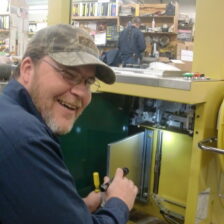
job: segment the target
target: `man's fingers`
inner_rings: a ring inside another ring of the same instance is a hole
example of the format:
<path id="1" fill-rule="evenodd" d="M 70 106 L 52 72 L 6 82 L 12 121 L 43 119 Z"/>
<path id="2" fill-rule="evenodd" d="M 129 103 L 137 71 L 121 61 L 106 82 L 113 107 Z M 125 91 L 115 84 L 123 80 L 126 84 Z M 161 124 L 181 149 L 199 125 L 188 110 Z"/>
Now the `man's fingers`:
<path id="1" fill-rule="evenodd" d="M 104 183 L 108 183 L 110 180 L 111 179 L 107 176 L 105 176 L 104 179 Z"/>
<path id="2" fill-rule="evenodd" d="M 123 170 L 121 168 L 117 168 L 115 174 L 114 179 L 121 178 L 123 178 L 124 174 Z"/>

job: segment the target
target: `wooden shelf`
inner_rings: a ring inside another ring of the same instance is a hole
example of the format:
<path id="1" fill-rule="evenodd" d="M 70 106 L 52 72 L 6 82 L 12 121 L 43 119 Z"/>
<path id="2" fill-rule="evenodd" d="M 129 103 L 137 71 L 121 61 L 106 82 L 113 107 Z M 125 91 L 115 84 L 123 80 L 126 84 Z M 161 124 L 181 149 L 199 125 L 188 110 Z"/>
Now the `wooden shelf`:
<path id="1" fill-rule="evenodd" d="M 146 16 L 138 16 L 142 19 L 143 18 L 174 18 L 174 14 L 173 16 L 167 15 L 150 15 Z"/>
<path id="2" fill-rule="evenodd" d="M 177 35 L 177 33 L 173 32 L 145 32 L 141 31 L 145 34 L 149 34 L 156 35 Z"/>
<path id="3" fill-rule="evenodd" d="M 7 33 L 11 31 L 8 29 L 0 29 L 0 33 Z"/>
<path id="4" fill-rule="evenodd" d="M 124 15 L 125 13 L 121 14 L 121 12 L 126 12 L 127 10 L 122 11 L 121 9 L 122 5 L 120 5 L 118 0 L 112 2 L 116 2 L 116 13 L 109 10 L 105 10 L 109 15 L 118 15 L 116 16 L 95 16 L 100 13 L 96 12 L 96 8 L 93 7 L 91 13 L 89 13 L 89 7 L 83 11 L 83 8 L 79 5 L 81 8 L 77 7 L 78 3 L 74 0 L 72 0 L 71 11 L 71 23 L 77 22 L 77 25 L 82 26 L 82 25 L 87 27 L 87 31 L 93 29 L 88 23 L 95 23 L 96 27 L 101 23 L 106 24 L 110 26 L 115 26 L 116 32 L 116 36 L 117 34 L 119 38 L 119 33 L 128 23 L 133 17 L 137 16 L 141 18 L 141 21 L 143 28 L 141 29 L 151 31 L 149 32 L 143 32 L 145 37 L 151 37 L 153 38 L 157 36 L 162 37 L 167 36 L 173 41 L 175 41 L 177 37 L 177 27 L 178 3 L 176 3 L 175 11 L 175 15 L 165 15 L 167 4 L 129 4 L 124 6 L 124 8 L 129 6 L 135 9 L 135 12 L 131 11 L 129 15 Z M 171 32 L 151 32 L 152 24 L 153 18 L 155 21 L 155 30 L 162 30 L 164 24 Z M 113 48 L 114 46 L 109 44 L 110 40 L 106 40 L 106 46 L 97 46 L 100 48 Z M 150 53 L 152 48 L 151 43 L 147 43 L 147 49 Z M 80 4 L 84 3 L 84 4 L 92 7 L 92 5 L 83 1 L 85 0 L 80 0 Z M 107 31 L 107 27 L 105 24 L 104 31 L 110 33 L 114 33 L 110 31 L 109 27 Z M 94 16 L 77 16 L 79 15 L 96 15 Z M 106 15 L 103 12 L 102 15 Z M 134 12 L 134 15 L 130 14 Z M 111 0 L 107 2 L 111 2 Z M 161 27 L 161 29 L 157 28 Z M 111 12 L 111 14 L 108 13 Z"/>
<path id="5" fill-rule="evenodd" d="M 86 21 L 93 20 L 117 20 L 118 18 L 118 16 L 79 16 L 81 17 L 77 16 L 73 16 L 72 19 L 73 20 L 74 20 L 78 21 L 76 20 L 83 21 L 81 20 L 85 21 L 86 19 Z"/>
<path id="6" fill-rule="evenodd" d="M 174 18 L 174 16 L 164 15 L 150 15 L 146 16 L 137 16 L 141 18 L 141 19 L 146 18 L 172 18 L 170 19 Z M 136 16 L 132 16 L 128 15 L 128 16 L 121 15 L 118 16 L 123 19 L 123 18 L 127 19 L 125 18 L 132 18 Z"/>

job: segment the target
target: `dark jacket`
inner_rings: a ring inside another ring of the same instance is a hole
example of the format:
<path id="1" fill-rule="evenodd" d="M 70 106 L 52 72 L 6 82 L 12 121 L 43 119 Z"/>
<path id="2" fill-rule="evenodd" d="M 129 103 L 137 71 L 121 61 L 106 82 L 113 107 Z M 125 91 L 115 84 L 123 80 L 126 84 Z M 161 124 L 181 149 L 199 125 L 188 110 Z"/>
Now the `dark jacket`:
<path id="1" fill-rule="evenodd" d="M 123 30 L 120 34 L 118 42 L 118 47 L 120 51 L 121 56 L 131 57 L 132 56 L 140 57 L 140 55 L 146 48 L 146 46 L 144 36 L 142 32 L 137 28 L 135 26 L 129 25 L 128 27 Z"/>
<path id="2" fill-rule="evenodd" d="M 74 187 L 74 181 L 64 163 L 61 150 L 58 139 L 45 124 L 32 102 L 31 98 L 25 88 L 13 79 L 5 88 L 3 93 L 0 97 L 0 144 L 0 224 L 100 224 L 104 223 L 111 224 L 123 224 L 127 222 L 128 216 L 128 209 L 125 203 L 121 200 L 117 198 L 113 198 L 108 201 L 103 208 L 93 215 L 90 214 L 86 206 Z"/>
<path id="3" fill-rule="evenodd" d="M 114 48 L 116 49 L 113 49 L 103 53 L 101 57 L 101 60 L 105 63 L 111 66 L 119 66 L 119 65 L 121 62 L 120 53 L 118 48 Z"/>

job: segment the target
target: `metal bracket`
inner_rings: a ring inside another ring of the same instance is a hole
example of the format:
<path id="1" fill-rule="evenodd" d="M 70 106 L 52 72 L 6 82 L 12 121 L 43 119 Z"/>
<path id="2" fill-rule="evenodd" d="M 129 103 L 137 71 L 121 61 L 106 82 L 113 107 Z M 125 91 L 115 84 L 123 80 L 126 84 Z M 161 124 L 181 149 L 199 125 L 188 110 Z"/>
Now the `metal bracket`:
<path id="1" fill-rule="evenodd" d="M 198 145 L 199 148 L 206 151 L 209 151 L 221 154 L 224 154 L 224 149 L 221 149 L 217 148 L 207 145 L 208 143 L 212 144 L 210 143 L 214 143 L 216 142 L 217 144 L 217 137 L 212 137 L 205 139 L 199 142 Z"/>

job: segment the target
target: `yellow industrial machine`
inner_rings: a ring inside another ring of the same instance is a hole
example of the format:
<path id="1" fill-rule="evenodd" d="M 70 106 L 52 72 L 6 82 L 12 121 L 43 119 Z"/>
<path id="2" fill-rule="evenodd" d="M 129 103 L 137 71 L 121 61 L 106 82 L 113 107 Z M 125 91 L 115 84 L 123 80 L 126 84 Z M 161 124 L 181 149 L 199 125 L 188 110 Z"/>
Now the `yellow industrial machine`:
<path id="1" fill-rule="evenodd" d="M 224 97 L 224 81 L 215 79 L 185 79 L 181 77 L 164 77 L 149 73 L 147 70 L 114 68 L 118 81 L 111 87 L 101 82 L 96 94 L 104 94 L 109 93 L 118 97 L 128 96 L 131 101 L 130 107 L 131 111 L 129 125 L 136 130 L 129 136 L 108 144 L 108 164 L 107 168 L 108 174 L 112 177 L 117 167 L 128 167 L 131 172 L 127 175 L 138 185 L 139 193 L 134 208 L 131 214 L 129 223 L 142 224 L 158 223 L 185 224 L 222 224 L 224 219 L 224 166 L 223 125 L 224 113 L 222 101 Z M 99 187 L 98 179 L 95 184 Z M 208 145 L 214 142 L 219 142 L 212 145 Z"/>
<path id="2" fill-rule="evenodd" d="M 181 77 L 177 78 L 169 77 L 156 77 L 146 74 L 142 71 L 131 71 L 116 68 L 117 82 L 111 86 L 106 85 L 102 83 L 99 91 L 104 92 L 132 96 L 137 100 L 137 104 L 134 117 L 131 118 L 131 125 L 139 127 L 139 132 L 119 141 L 113 142 L 108 145 L 108 165 L 107 170 L 109 175 L 112 176 L 116 168 L 125 166 L 129 167 L 130 171 L 129 178 L 133 179 L 139 188 L 139 194 L 135 204 L 135 208 L 130 218 L 130 223 L 140 223 L 205 224 L 222 224 L 224 219 L 224 173 L 223 175 L 224 150 L 213 150 L 216 146 L 208 146 L 208 150 L 204 150 L 203 146 L 207 147 L 207 138 L 213 136 L 219 135 L 222 139 L 223 133 L 223 110 L 219 110 L 224 94 L 224 81 L 220 80 L 207 79 L 199 80 L 186 80 Z M 217 132 L 217 122 L 218 114 L 220 114 L 219 125 L 219 132 Z M 217 147 L 223 148 L 222 140 Z M 164 222 L 151 218 L 156 217 Z"/>

